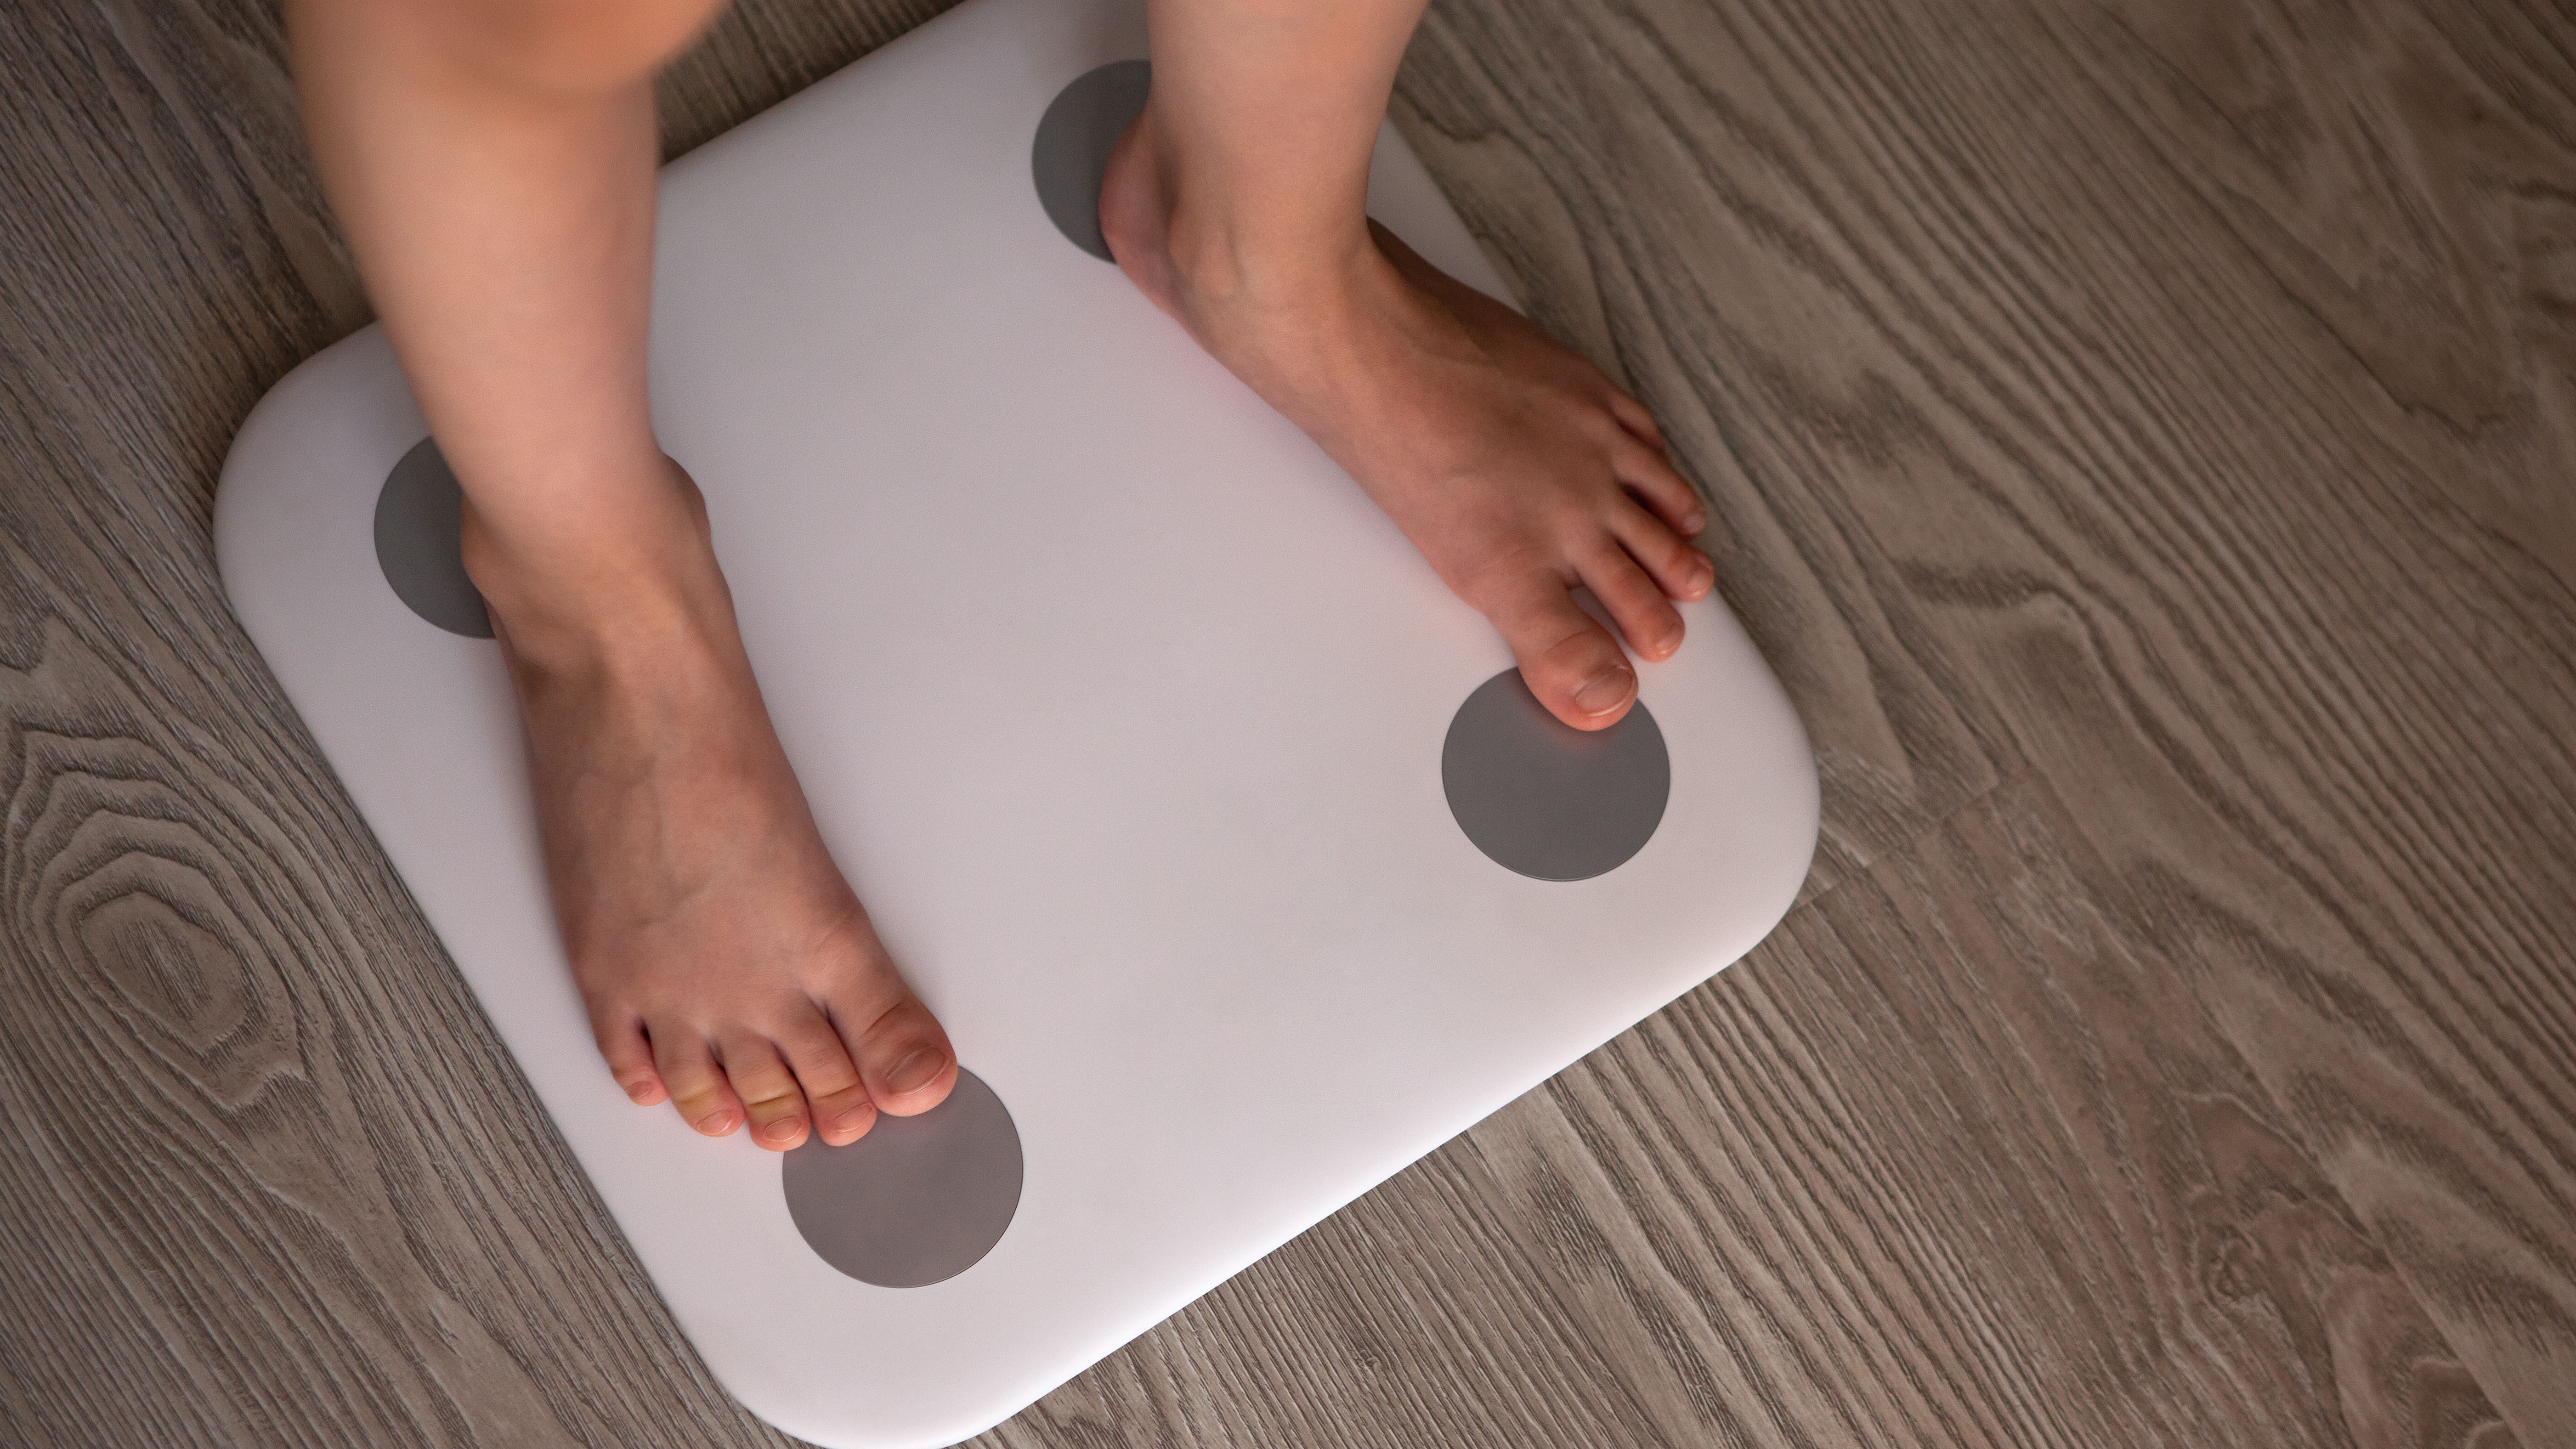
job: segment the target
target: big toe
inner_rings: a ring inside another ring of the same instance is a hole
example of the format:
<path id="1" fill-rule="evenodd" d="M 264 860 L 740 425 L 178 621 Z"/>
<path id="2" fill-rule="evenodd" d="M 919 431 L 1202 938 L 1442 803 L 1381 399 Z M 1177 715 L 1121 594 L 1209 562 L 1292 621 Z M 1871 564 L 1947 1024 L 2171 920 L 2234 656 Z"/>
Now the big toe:
<path id="1" fill-rule="evenodd" d="M 1638 690 L 1638 678 L 1617 641 L 1575 603 L 1565 586 L 1554 579 L 1539 579 L 1488 614 L 1501 630 L 1532 693 L 1556 717 L 1577 729 L 1598 730 L 1618 722 L 1633 704 Z"/>
<path id="2" fill-rule="evenodd" d="M 1623 656 L 1610 663 L 1587 663 L 1579 668 L 1564 669 L 1552 682 L 1558 690 L 1565 691 L 1572 710 L 1550 704 L 1559 717 L 1581 729 L 1599 729 L 1613 724 L 1623 717 L 1639 692 L 1636 675 Z M 1601 638 L 1615 656 L 1618 646 L 1608 643 L 1606 634 Z"/>
<path id="3" fill-rule="evenodd" d="M 916 1115 L 940 1104 L 954 1087 L 959 1068 L 956 1056 L 942 1028 L 926 1007 L 907 992 L 900 1002 L 877 1017 L 856 1043 L 854 1056 L 870 1096 L 879 1109 L 896 1116 Z"/>

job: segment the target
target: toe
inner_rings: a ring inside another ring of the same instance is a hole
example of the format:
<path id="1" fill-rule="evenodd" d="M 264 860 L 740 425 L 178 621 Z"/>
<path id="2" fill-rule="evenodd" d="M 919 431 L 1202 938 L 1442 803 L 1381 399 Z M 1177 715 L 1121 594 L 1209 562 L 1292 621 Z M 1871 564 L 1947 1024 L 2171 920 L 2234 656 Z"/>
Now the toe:
<path id="1" fill-rule="evenodd" d="M 668 1091 L 675 1110 L 694 1129 L 708 1136 L 727 1136 L 741 1125 L 744 1111 L 704 1039 L 677 1027 L 651 1035 L 657 1072 Z"/>
<path id="2" fill-rule="evenodd" d="M 1666 449 L 1666 440 L 1650 411 L 1634 398 L 1612 385 L 1609 392 L 1608 405 L 1613 416 L 1631 435 L 1660 453 Z"/>
<path id="3" fill-rule="evenodd" d="M 1669 658 L 1682 644 L 1684 624 L 1661 588 L 1616 541 L 1606 538 L 1581 561 L 1580 570 L 1585 584 L 1610 612 L 1630 650 L 1640 657 L 1654 662 Z"/>
<path id="4" fill-rule="evenodd" d="M 1674 532 L 1684 538 L 1697 536 L 1706 527 L 1706 512 L 1696 491 L 1672 466 L 1660 448 L 1625 440 L 1611 451 L 1614 476 Z"/>
<path id="5" fill-rule="evenodd" d="M 878 1110 L 861 1083 L 854 1080 L 850 1086 L 827 1094 L 808 1096 L 817 1130 L 826 1142 L 835 1146 L 847 1145 L 865 1135 L 877 1120 Z"/>
<path id="6" fill-rule="evenodd" d="M 958 1069 L 955 1054 L 941 1026 L 922 1003 L 906 989 L 894 1004 L 875 1015 L 851 1043 L 851 1053 L 865 1083 L 867 1094 L 880 1110 L 899 1116 L 916 1115 L 941 1103 L 953 1087 Z"/>
<path id="7" fill-rule="evenodd" d="M 1538 700 L 1562 721 L 1579 729 L 1603 729 L 1623 716 L 1636 695 L 1637 680 L 1617 642 L 1573 601 L 1566 581 L 1542 570 L 1530 570 L 1493 588 L 1483 599 L 1473 599 L 1510 645 L 1525 681 Z"/>
<path id="8" fill-rule="evenodd" d="M 722 1044 L 722 1064 L 733 1090 L 741 1102 L 755 1144 L 772 1151 L 784 1151 L 800 1144 L 808 1133 L 806 1103 L 795 1078 L 772 1043 L 764 1038 L 745 1035 L 728 1038 Z"/>
<path id="9" fill-rule="evenodd" d="M 818 1009 L 774 1037 L 779 1052 L 793 1072 L 809 1108 L 814 1129 L 829 1145 L 844 1145 L 864 1135 L 873 1124 L 878 1112 L 844 1043 Z"/>
<path id="10" fill-rule="evenodd" d="M 625 1017 L 613 1022 L 593 1021 L 598 1045 L 615 1081 L 631 1100 L 640 1105 L 652 1105 L 664 1100 L 668 1092 L 655 1065 L 640 1019 Z"/>
<path id="11" fill-rule="evenodd" d="M 1675 600 L 1695 601 L 1708 596 L 1714 585 L 1714 565 L 1706 553 L 1688 543 L 1658 517 L 1634 506 L 1622 509 L 1612 520 L 1611 532 L 1625 552 L 1642 567 L 1664 595 Z"/>

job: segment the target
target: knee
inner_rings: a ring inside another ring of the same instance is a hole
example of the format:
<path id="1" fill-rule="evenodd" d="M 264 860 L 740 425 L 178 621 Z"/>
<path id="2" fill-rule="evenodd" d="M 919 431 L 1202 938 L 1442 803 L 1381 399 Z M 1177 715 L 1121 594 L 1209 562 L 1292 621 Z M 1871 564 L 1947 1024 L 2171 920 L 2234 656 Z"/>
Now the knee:
<path id="1" fill-rule="evenodd" d="M 394 0 L 477 70 L 532 89 L 565 94 L 583 94 L 621 88 L 649 78 L 662 65 L 678 55 L 721 10 L 725 0 Z"/>

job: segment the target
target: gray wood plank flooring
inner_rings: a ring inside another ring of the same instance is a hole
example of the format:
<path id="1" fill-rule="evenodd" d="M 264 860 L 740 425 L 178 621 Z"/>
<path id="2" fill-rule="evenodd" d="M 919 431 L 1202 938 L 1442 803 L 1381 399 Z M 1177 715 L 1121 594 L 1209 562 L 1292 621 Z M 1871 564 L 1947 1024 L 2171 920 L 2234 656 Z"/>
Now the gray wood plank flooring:
<path id="1" fill-rule="evenodd" d="M 1397 118 L 1540 318 L 1653 404 L 1713 507 L 1722 588 L 1796 696 L 1824 766 L 1827 840 L 1801 906 L 1754 955 L 994 1431 L 991 1445 L 2576 1445 L 2576 16 L 2533 0 L 1439 0 L 1401 76 Z M 264 0 L 37 0 L 0 9 L 0 1301 L 0 1440 L 14 1446 L 778 1444 L 708 1379 L 223 604 L 207 534 L 215 475 L 238 420 L 282 372 L 368 317 L 298 139 L 276 13 Z M 670 146 L 686 150 L 938 11 L 940 0 L 759 0 L 735 12 L 664 85 Z"/>

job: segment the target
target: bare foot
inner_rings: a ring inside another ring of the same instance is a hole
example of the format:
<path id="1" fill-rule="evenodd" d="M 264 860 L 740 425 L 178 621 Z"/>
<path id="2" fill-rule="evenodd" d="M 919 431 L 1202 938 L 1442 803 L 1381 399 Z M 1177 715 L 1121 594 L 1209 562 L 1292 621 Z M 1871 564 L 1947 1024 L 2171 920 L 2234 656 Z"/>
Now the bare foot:
<path id="1" fill-rule="evenodd" d="M 581 548 L 547 550 L 537 566 L 467 512 L 465 549 L 469 570 L 488 598 L 521 705 L 556 916 L 602 1052 L 621 1087 L 640 1105 L 668 1100 L 697 1131 L 722 1137 L 748 1122 L 758 1145 L 783 1152 L 815 1130 L 834 1145 L 856 1140 L 882 1111 L 911 1116 L 943 1101 L 957 1077 L 956 1058 L 939 1024 L 905 985 L 824 846 L 767 715 L 741 644 L 696 487 L 672 464 L 667 484 L 643 488 L 660 516 L 588 527 Z"/>
<path id="2" fill-rule="evenodd" d="M 1672 468 L 1652 417 L 1593 366 L 1502 305 L 1443 275 L 1374 223 L 1290 257 L 1228 233 L 1224 220 L 1200 217 L 1176 191 L 1151 104 L 1114 150 L 1100 199 L 1103 228 L 1122 270 L 1219 360 L 1318 443 L 1394 520 L 1448 585 L 1501 631 L 1534 694 L 1565 723 L 1592 730 L 1617 722 L 1636 698 L 1637 679 L 1620 645 L 1570 597 L 1579 583 L 1600 600 L 1638 656 L 1661 661 L 1680 647 L 1684 625 L 1670 601 L 1705 598 L 1715 579 L 1711 560 L 1687 542 L 1706 522 L 1695 492 Z"/>

